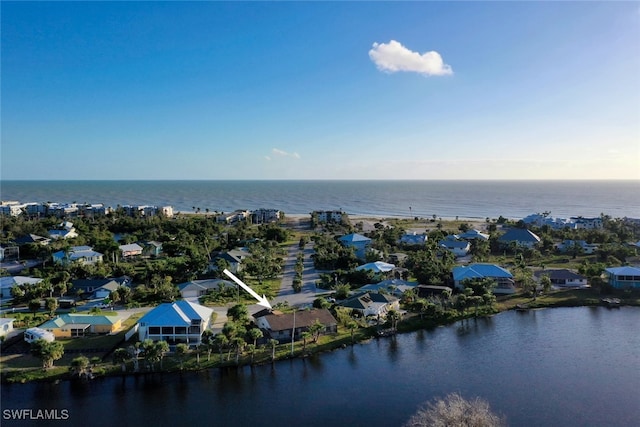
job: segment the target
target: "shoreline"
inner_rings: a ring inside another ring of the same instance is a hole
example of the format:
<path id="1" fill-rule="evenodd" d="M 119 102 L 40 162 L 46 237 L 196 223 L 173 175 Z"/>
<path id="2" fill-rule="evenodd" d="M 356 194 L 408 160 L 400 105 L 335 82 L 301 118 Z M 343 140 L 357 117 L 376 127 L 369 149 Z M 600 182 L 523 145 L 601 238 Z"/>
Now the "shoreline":
<path id="1" fill-rule="evenodd" d="M 206 353 L 200 355 L 201 364 L 182 368 L 164 369 L 149 371 L 120 371 L 120 367 L 112 365 L 111 361 L 104 361 L 102 365 L 112 367 L 105 372 L 96 374 L 95 379 L 111 377 L 134 377 L 157 374 L 171 374 L 189 372 L 196 372 L 213 369 L 234 369 L 249 366 L 259 366 L 280 361 L 304 358 L 346 348 L 352 345 L 376 339 L 388 338 L 397 334 L 403 334 L 445 326 L 470 319 L 491 317 L 507 311 L 523 311 L 522 305 L 526 305 L 526 311 L 544 309 L 586 307 L 598 307 L 616 310 L 620 307 L 633 307 L 640 308 L 640 292 L 629 292 L 619 291 L 615 295 L 622 298 L 620 306 L 609 307 L 601 301 L 601 295 L 591 288 L 555 290 L 547 295 L 538 296 L 535 300 L 518 294 L 503 297 L 488 311 L 477 316 L 471 311 L 456 315 L 438 318 L 422 318 L 415 313 L 399 322 L 395 333 L 380 334 L 381 329 L 374 327 L 362 328 L 353 339 L 348 335 L 324 335 L 329 339 L 313 347 L 310 343 L 306 350 L 297 349 L 293 354 L 289 354 L 289 344 L 282 344 L 274 361 L 271 357 L 253 362 L 249 362 L 250 358 L 244 354 L 239 365 L 229 359 L 222 363 L 214 361 L 219 357 L 217 352 L 211 352 L 212 362 L 206 362 Z M 1 384 L 25 384 L 33 382 L 43 382 L 56 383 L 60 381 L 76 381 L 80 379 L 71 377 L 68 364 L 52 367 L 51 375 L 40 378 L 24 379 L 17 371 L 15 376 L 2 372 Z M 41 368 L 31 368 L 25 373 L 36 372 L 43 372 Z M 296 344 L 299 348 L 301 343 L 297 340 Z M 165 359 L 173 360 L 173 355 Z M 189 359 L 195 359 L 192 354 Z"/>

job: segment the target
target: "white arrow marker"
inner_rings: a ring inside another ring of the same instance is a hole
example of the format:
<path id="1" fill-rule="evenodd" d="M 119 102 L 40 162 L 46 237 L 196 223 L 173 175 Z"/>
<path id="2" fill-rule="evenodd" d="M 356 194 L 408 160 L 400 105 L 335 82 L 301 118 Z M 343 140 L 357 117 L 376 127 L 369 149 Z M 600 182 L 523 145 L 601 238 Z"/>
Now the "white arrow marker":
<path id="1" fill-rule="evenodd" d="M 269 309 L 273 309 L 264 294 L 261 297 L 247 285 L 234 275 L 226 269 L 222 271 L 231 279 L 245 290 L 259 302 L 257 304 L 265 307 Z"/>

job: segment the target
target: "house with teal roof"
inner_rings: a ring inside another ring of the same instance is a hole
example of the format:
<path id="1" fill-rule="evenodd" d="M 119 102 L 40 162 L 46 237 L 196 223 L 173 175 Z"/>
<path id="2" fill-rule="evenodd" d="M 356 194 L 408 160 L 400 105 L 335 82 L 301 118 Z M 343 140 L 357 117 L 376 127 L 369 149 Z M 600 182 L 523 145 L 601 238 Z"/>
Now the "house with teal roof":
<path id="1" fill-rule="evenodd" d="M 85 336 L 89 334 L 107 334 L 116 332 L 122 327 L 122 319 L 118 316 L 95 315 L 68 313 L 59 316 L 40 325 L 40 328 L 50 332 L 57 338 L 63 337 L 68 338 Z"/>
<path id="2" fill-rule="evenodd" d="M 372 240 L 365 236 L 355 233 L 353 233 L 340 237 L 339 240 L 343 246 L 350 247 L 354 248 L 357 257 L 364 260 L 366 252 L 369 248 L 371 244 Z"/>

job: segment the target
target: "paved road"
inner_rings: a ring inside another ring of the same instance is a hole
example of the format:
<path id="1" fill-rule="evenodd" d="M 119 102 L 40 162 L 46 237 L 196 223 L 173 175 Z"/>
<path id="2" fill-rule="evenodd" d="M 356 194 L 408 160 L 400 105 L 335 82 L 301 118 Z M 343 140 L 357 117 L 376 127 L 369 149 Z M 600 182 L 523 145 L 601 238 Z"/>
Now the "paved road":
<path id="1" fill-rule="evenodd" d="M 319 272 L 315 269 L 311 256 L 314 252 L 313 246 L 313 242 L 307 244 L 303 250 L 304 255 L 303 284 L 301 292 L 295 293 L 292 286 L 295 275 L 295 267 L 297 255 L 300 251 L 298 244 L 293 244 L 288 248 L 284 266 L 281 286 L 277 296 L 269 302 L 273 305 L 278 303 L 287 302 L 290 306 L 301 307 L 310 306 L 318 295 L 328 293 L 324 290 L 316 287 L 316 283 L 319 279 Z"/>

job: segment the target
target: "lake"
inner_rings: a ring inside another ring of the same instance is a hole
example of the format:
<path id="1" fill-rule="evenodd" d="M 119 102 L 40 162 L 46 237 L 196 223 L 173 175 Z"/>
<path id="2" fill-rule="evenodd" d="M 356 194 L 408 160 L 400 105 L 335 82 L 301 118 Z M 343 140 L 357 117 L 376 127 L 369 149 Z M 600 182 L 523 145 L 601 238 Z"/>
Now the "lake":
<path id="1" fill-rule="evenodd" d="M 148 376 L 98 379 L 91 382 L 61 382 L 57 384 L 2 385 L 3 425 L 142 426 L 158 425 L 321 426 L 401 426 L 421 403 L 434 397 L 457 391 L 467 398 L 478 396 L 488 400 L 494 410 L 506 415 L 509 426 L 640 426 L 640 308 L 627 307 L 615 309 L 581 307 L 502 313 L 490 318 L 466 321 L 428 331 L 422 331 L 374 340 L 307 359 L 296 359 L 258 367 L 179 374 L 154 374 Z M 67 410 L 68 421 L 16 421 L 7 419 L 5 410 L 22 408 Z"/>

